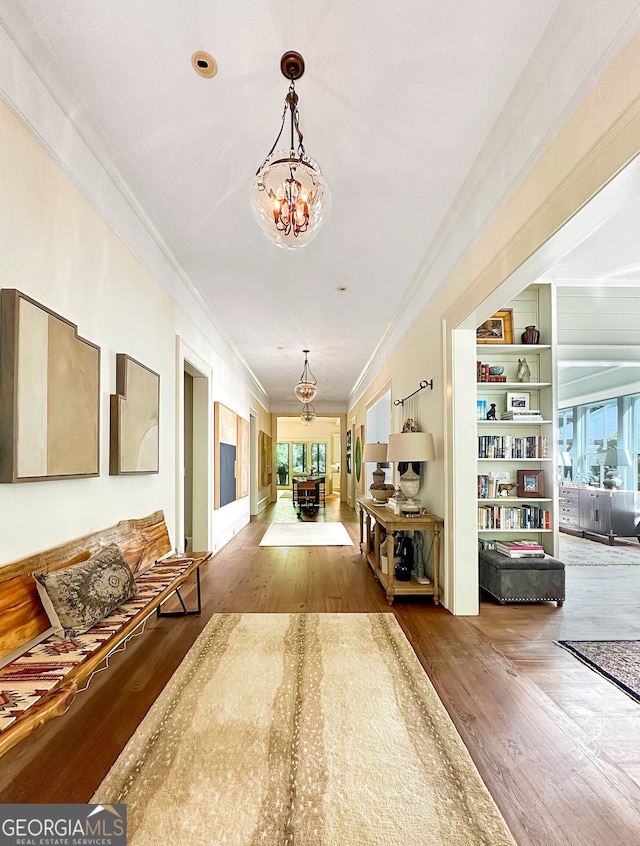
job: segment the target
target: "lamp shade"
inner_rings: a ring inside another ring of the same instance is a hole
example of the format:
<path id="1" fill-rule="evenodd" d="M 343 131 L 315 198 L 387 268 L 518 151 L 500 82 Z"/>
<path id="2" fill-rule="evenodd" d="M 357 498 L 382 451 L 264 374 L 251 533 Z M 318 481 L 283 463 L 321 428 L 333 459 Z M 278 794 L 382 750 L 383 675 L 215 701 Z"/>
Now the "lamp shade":
<path id="1" fill-rule="evenodd" d="M 422 462 L 435 460 L 435 451 L 432 433 L 423 432 L 405 432 L 407 433 L 390 434 L 387 452 L 387 461 L 394 462 Z"/>
<path id="2" fill-rule="evenodd" d="M 609 447 L 606 450 L 602 464 L 612 467 L 632 466 L 631 456 L 629 450 L 622 448 Z"/>
<path id="3" fill-rule="evenodd" d="M 387 443 L 365 443 L 363 454 L 363 462 L 380 463 L 387 462 Z"/>

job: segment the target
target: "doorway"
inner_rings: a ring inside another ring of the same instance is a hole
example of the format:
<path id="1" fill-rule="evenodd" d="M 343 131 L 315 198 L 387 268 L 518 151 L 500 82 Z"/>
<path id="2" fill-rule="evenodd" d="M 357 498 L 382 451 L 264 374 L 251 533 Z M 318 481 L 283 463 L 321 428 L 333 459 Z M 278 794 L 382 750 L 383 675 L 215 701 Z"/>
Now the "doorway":
<path id="1" fill-rule="evenodd" d="M 636 157 L 630 164 L 598 193 L 482 301 L 474 304 L 471 300 L 453 308 L 445 317 L 447 340 L 447 382 L 451 387 L 447 439 L 451 444 L 446 484 L 447 488 L 446 518 L 448 527 L 456 526 L 455 532 L 448 530 L 447 541 L 451 565 L 445 574 L 445 594 L 448 598 L 448 606 L 454 613 L 477 614 L 477 480 L 474 476 L 477 457 L 475 440 L 468 437 L 469 430 L 474 432 L 476 409 L 468 398 L 475 395 L 476 327 L 530 285 L 543 282 L 556 288 L 578 249 L 594 237 L 600 243 L 607 222 L 626 209 L 633 210 L 640 194 L 640 157 Z M 591 354 L 606 370 L 611 368 L 611 361 L 603 361 L 608 347 L 614 346 L 610 337 L 597 348 L 597 327 L 602 324 L 604 308 L 600 307 L 597 317 L 599 322 L 591 325 L 588 345 Z M 602 303 L 607 300 L 606 288 L 616 286 L 616 272 L 601 270 L 598 283 Z M 617 268 L 619 278 L 632 269 L 627 261 L 627 267 Z M 570 346 L 575 347 L 575 319 L 570 328 L 572 335 Z M 621 340 L 619 319 L 614 339 Z M 560 350 L 554 339 L 552 346 L 554 354 Z M 640 266 L 640 255 L 633 263 L 633 267 Z M 558 404 L 556 400 L 554 415 L 558 418 Z M 554 297 L 554 314 L 557 304 Z"/>
<path id="2" fill-rule="evenodd" d="M 185 359 L 183 373 L 183 455 L 184 477 L 182 514 L 183 542 L 185 551 L 209 549 L 209 437 L 208 392 L 209 384 L 207 376 Z"/>

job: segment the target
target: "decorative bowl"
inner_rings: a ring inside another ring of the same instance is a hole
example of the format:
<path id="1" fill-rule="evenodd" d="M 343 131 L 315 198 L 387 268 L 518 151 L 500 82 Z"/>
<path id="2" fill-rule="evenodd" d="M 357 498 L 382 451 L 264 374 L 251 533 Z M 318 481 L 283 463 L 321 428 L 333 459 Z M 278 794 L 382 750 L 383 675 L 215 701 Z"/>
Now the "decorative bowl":
<path id="1" fill-rule="evenodd" d="M 369 490 L 372 497 L 376 502 L 385 502 L 394 494 L 395 490 L 393 487 L 386 489 L 377 489 L 370 487 Z"/>
<path id="2" fill-rule="evenodd" d="M 499 365 L 489 366 L 489 374 L 494 376 L 498 376 L 503 374 L 504 372 L 504 366 Z"/>

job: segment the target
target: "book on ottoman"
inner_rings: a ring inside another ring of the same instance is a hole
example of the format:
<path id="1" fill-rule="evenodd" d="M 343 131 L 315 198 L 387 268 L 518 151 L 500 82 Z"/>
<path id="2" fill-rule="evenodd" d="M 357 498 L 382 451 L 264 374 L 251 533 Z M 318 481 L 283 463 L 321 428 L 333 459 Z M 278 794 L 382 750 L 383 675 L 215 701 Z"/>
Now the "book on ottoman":
<path id="1" fill-rule="evenodd" d="M 495 540 L 495 550 L 506 556 L 513 558 L 532 557 L 545 557 L 545 551 L 541 545 L 527 540 L 513 540 L 507 541 Z"/>

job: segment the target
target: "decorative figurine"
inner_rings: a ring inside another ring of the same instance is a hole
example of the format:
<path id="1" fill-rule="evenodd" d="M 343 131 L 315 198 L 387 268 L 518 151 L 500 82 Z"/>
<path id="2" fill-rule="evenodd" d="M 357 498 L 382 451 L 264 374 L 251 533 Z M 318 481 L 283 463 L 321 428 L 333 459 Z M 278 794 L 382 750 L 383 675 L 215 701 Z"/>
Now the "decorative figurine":
<path id="1" fill-rule="evenodd" d="M 486 415 L 486 420 L 496 420 L 496 405 L 495 403 L 491 403 Z"/>
<path id="2" fill-rule="evenodd" d="M 517 381 L 522 382 L 530 382 L 531 378 L 530 369 L 527 363 L 525 358 L 521 358 L 523 359 L 518 359 L 517 376 Z"/>
<path id="3" fill-rule="evenodd" d="M 418 426 L 415 420 L 411 418 L 407 418 L 403 424 L 402 433 L 416 433 L 419 431 Z"/>

